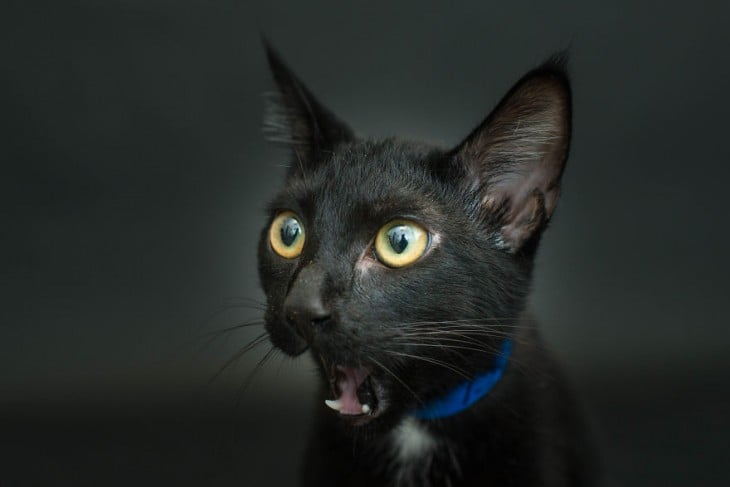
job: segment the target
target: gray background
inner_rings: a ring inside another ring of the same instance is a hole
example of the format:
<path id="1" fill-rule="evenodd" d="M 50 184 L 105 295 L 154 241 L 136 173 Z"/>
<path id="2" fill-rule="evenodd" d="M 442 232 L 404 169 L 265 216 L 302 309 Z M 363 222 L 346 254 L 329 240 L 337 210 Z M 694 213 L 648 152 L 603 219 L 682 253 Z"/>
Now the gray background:
<path id="1" fill-rule="evenodd" d="M 263 218 L 263 205 L 276 189 L 287 154 L 265 143 L 261 135 L 262 93 L 272 89 L 259 38 L 264 32 L 316 94 L 359 131 L 376 136 L 395 134 L 454 144 L 479 122 L 516 79 L 555 50 L 569 46 L 574 87 L 574 139 L 559 209 L 541 247 L 531 306 L 584 400 L 603 456 L 606 485 L 719 485 L 728 483 L 730 333 L 727 316 L 729 155 L 727 139 L 730 75 L 728 2 L 659 3 L 519 2 L 357 2 L 131 1 L 3 2 L 0 13 L 1 244 L 0 267 L 0 485 L 291 485 L 311 407 L 312 363 L 275 356 L 241 395 L 240 386 L 268 346 L 263 345 L 211 381 L 217 371 L 259 328 L 209 335 L 261 313 L 238 305 L 241 297 L 262 301 L 255 270 L 255 245 Z"/>

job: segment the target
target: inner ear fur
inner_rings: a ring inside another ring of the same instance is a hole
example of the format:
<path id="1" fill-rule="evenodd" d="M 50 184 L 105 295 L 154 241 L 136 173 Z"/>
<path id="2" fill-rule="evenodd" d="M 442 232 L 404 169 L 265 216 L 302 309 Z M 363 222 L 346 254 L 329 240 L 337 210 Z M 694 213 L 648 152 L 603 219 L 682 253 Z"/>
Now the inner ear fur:
<path id="1" fill-rule="evenodd" d="M 497 246 L 514 253 L 521 249 L 531 239 L 538 236 L 552 215 L 560 192 L 560 180 L 568 154 L 571 132 L 571 94 L 563 57 L 556 56 L 518 81 L 492 112 L 453 152 L 455 161 L 463 166 L 468 179 L 467 184 L 478 195 L 481 213 L 496 227 L 495 242 Z"/>

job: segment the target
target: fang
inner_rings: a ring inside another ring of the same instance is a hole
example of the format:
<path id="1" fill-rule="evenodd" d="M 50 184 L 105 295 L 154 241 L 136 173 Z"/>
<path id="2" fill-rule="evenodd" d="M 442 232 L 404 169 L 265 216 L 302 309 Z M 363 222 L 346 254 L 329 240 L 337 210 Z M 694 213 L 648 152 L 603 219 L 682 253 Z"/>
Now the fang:
<path id="1" fill-rule="evenodd" d="M 341 402 L 338 400 L 325 400 L 325 404 L 330 408 L 334 410 L 339 412 L 341 410 L 342 406 Z"/>

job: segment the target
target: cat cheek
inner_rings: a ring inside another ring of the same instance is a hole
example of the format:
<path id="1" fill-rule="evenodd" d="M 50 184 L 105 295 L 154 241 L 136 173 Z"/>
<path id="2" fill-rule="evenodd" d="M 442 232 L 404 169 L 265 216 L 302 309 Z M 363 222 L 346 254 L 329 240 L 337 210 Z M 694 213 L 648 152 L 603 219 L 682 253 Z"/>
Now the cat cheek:
<path id="1" fill-rule="evenodd" d="M 363 255 L 357 262 L 355 266 L 355 271 L 362 276 L 366 276 L 372 272 L 375 269 L 379 267 L 384 267 L 379 262 L 372 257 L 368 255 Z"/>

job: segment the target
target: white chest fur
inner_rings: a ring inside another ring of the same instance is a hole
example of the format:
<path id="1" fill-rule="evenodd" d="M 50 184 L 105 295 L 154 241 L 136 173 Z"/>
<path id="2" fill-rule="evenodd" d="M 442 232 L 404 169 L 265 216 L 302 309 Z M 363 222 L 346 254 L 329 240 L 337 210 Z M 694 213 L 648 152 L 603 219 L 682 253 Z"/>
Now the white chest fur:
<path id="1" fill-rule="evenodd" d="M 400 466 L 417 463 L 421 460 L 429 459 L 436 448 L 437 444 L 436 438 L 429 432 L 427 428 L 420 424 L 417 419 L 411 417 L 407 417 L 393 430 L 392 437 L 392 443 L 395 457 Z"/>

